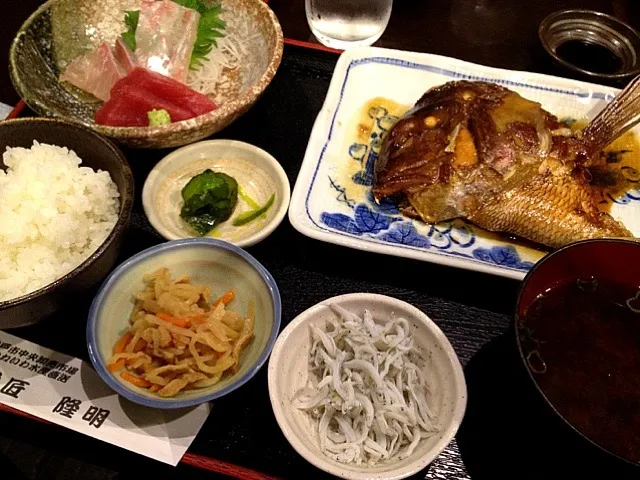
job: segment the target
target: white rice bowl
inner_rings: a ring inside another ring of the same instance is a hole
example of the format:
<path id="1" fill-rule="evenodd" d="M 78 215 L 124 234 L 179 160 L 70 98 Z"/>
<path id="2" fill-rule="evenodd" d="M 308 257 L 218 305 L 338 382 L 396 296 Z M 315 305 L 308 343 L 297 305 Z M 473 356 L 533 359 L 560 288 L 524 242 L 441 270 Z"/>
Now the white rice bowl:
<path id="1" fill-rule="evenodd" d="M 7 171 L 0 170 L 0 301 L 10 300 L 27 294 L 43 287 L 64 276 L 82 263 L 105 241 L 117 222 L 119 207 L 119 192 L 108 172 L 81 166 L 81 159 L 72 151 L 66 148 L 35 142 L 31 148 L 8 148 L 2 157 Z"/>

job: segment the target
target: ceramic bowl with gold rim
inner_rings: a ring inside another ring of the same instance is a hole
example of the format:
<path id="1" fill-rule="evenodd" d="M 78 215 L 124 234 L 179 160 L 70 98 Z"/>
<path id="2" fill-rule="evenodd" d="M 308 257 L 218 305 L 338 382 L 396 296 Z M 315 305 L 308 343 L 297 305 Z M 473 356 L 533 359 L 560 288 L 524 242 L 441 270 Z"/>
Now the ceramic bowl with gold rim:
<path id="1" fill-rule="evenodd" d="M 207 236 L 232 243 L 240 247 L 248 247 L 261 241 L 271 234 L 282 221 L 286 214 L 290 199 L 290 184 L 285 172 L 276 159 L 264 150 L 246 143 L 232 140 L 210 140 L 196 143 L 176 150 L 160 161 L 150 172 L 144 185 L 142 196 L 144 211 L 152 225 L 167 241 L 200 236 L 180 217 L 183 201 L 181 193 L 183 188 L 192 178 L 208 169 L 232 176 L 253 205 L 239 195 L 237 203 L 229 219 L 218 224 Z M 268 203 L 273 194 L 274 200 L 265 213 L 242 225 L 234 225 L 236 219 L 244 214 Z"/>
<path id="2" fill-rule="evenodd" d="M 139 8 L 140 0 L 49 0 L 31 15 L 21 27 L 11 46 L 10 53 L 10 74 L 14 87 L 29 107 L 39 114 L 81 123 L 118 142 L 132 147 L 161 148 L 180 146 L 205 138 L 221 130 L 249 110 L 272 80 L 281 60 L 283 48 L 282 30 L 274 13 L 263 0 L 223 0 L 221 17 L 227 21 L 227 32 L 232 30 L 245 46 L 237 67 L 233 71 L 223 72 L 223 83 L 214 98 L 219 108 L 211 112 L 186 120 L 156 127 L 116 127 L 99 125 L 94 122 L 94 116 L 101 103 L 79 90 L 68 88 L 58 81 L 61 70 L 74 58 L 94 48 L 104 40 L 110 44 L 125 30 L 123 20 L 125 11 Z"/>

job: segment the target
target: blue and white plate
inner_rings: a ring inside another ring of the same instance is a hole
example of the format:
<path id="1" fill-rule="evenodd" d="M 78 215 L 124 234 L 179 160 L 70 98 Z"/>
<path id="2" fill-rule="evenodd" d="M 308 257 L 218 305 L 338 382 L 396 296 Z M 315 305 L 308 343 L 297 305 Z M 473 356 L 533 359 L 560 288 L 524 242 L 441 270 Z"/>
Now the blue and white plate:
<path id="1" fill-rule="evenodd" d="M 486 67 L 450 58 L 435 55 L 366 47 L 350 50 L 342 54 L 337 64 L 324 105 L 315 123 L 292 197 L 289 212 L 290 223 L 300 232 L 315 239 L 363 250 L 411 258 L 519 279 L 547 252 L 533 246 L 517 242 L 504 235 L 490 233 L 459 220 L 435 225 L 429 225 L 402 216 L 392 204 L 376 205 L 371 194 L 373 164 L 380 147 L 380 138 L 404 110 L 413 105 L 427 89 L 449 81 L 463 79 L 495 82 L 515 91 L 524 97 L 541 103 L 544 108 L 560 118 L 589 120 L 613 98 L 617 89 L 545 75 Z M 640 235 L 640 190 L 632 190 L 612 200 L 611 214 L 626 225 L 635 235 Z"/>

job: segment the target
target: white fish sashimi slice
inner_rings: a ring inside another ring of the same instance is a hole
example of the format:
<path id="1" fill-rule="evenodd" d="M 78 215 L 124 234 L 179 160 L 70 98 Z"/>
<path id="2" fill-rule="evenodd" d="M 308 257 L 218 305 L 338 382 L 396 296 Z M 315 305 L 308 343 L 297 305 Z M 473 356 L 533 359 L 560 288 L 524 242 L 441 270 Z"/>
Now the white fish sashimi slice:
<path id="1" fill-rule="evenodd" d="M 109 45 L 104 41 L 94 50 L 78 57 L 73 60 L 64 71 L 60 77 L 60 81 L 65 81 L 93 95 L 99 99 L 105 101 L 109 99 L 111 89 L 116 82 L 126 74 L 115 58 Z"/>
<path id="2" fill-rule="evenodd" d="M 124 70 L 128 73 L 136 66 L 137 66 L 137 62 L 134 54 L 124 42 L 120 37 L 116 41 L 113 51 L 114 55 L 116 59 Z"/>
<path id="3" fill-rule="evenodd" d="M 194 46 L 196 40 L 200 14 L 195 10 L 181 6 L 170 0 L 144 0 L 141 6 L 138 25 L 135 33 L 136 45 L 135 57 L 138 65 L 185 83 Z"/>

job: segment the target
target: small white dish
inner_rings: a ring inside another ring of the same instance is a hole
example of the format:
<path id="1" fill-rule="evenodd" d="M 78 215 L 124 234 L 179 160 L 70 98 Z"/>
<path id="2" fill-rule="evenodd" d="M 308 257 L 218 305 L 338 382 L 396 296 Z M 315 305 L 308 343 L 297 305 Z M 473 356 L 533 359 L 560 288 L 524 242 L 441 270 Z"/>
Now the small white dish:
<path id="1" fill-rule="evenodd" d="M 438 326 L 425 314 L 415 307 L 403 301 L 383 295 L 367 293 L 352 293 L 331 298 L 313 306 L 296 317 L 280 334 L 272 351 L 268 369 L 268 386 L 272 407 L 277 421 L 286 438 L 298 453 L 315 466 L 333 475 L 350 480 L 394 480 L 404 478 L 419 472 L 435 459 L 453 439 L 463 418 L 467 400 L 467 391 L 462 367 L 450 343 Z M 291 403 L 296 392 L 307 385 L 308 375 L 308 356 L 311 346 L 310 325 L 315 325 L 325 329 L 326 320 L 336 316 L 327 305 L 336 304 L 359 315 L 368 309 L 376 321 L 395 315 L 405 317 L 414 328 L 415 345 L 427 353 L 428 365 L 422 365 L 434 388 L 432 401 L 441 429 L 440 433 L 421 441 L 409 457 L 389 464 L 381 463 L 374 466 L 359 466 L 340 463 L 325 456 L 319 446 L 317 421 L 312 419 L 306 412 L 299 410 Z"/>
<path id="2" fill-rule="evenodd" d="M 162 159 L 150 172 L 143 187 L 142 198 L 145 213 L 153 227 L 167 240 L 173 240 L 199 236 L 180 218 L 180 212 L 183 202 L 181 195 L 182 189 L 191 178 L 207 169 L 231 175 L 250 197 L 260 206 L 264 205 L 275 192 L 275 201 L 268 211 L 260 217 L 244 225 L 236 227 L 232 225 L 233 219 L 240 214 L 252 209 L 239 195 L 237 206 L 229 219 L 219 225 L 207 236 L 226 241 L 240 247 L 247 247 L 256 244 L 271 234 L 284 218 L 290 201 L 290 185 L 285 172 L 276 159 L 265 151 L 247 143 L 230 140 L 211 140 L 199 142 L 176 150 Z"/>

